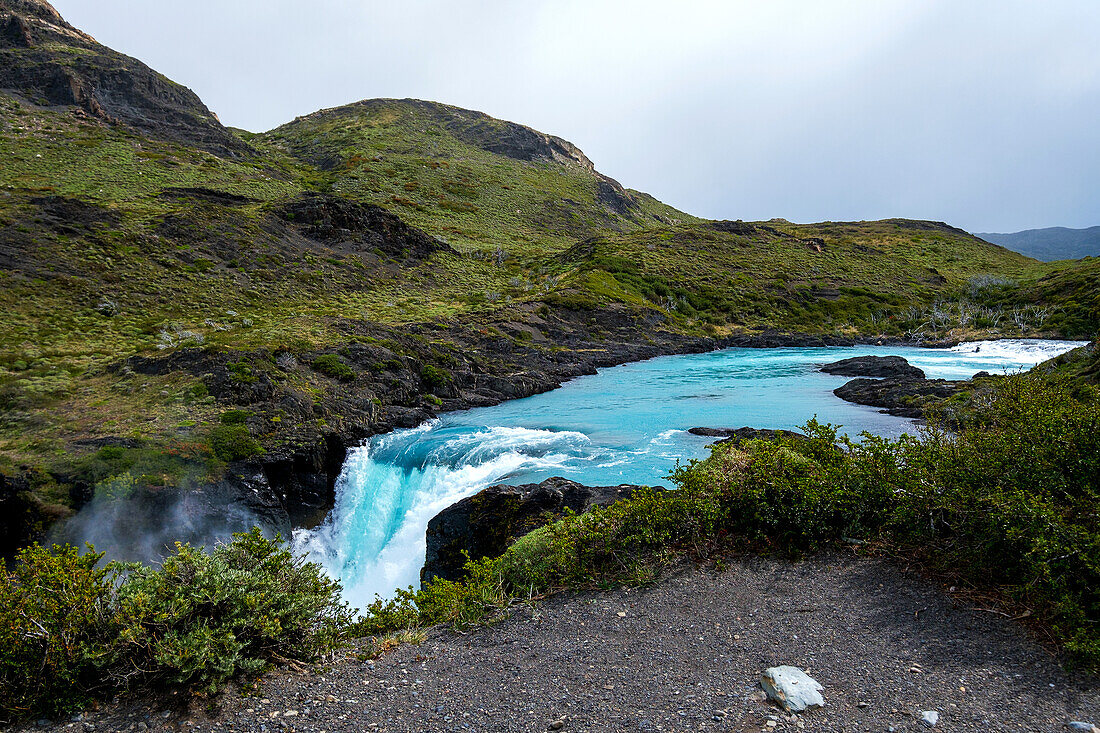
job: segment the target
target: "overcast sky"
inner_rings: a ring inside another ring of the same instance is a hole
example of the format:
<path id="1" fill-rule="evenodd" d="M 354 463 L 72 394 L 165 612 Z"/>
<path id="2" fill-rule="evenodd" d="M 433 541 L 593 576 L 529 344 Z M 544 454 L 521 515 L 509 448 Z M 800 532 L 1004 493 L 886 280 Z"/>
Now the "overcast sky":
<path id="1" fill-rule="evenodd" d="M 1084 227 L 1100 224 L 1100 1 L 1096 0 L 623 0 L 488 0 L 186 0 L 53 0 L 68 21 L 196 91 L 225 124 L 261 132 L 320 108 L 372 97 L 413 97 L 473 108 L 569 139 L 583 149 L 601 171 L 691 213 L 707 217 L 754 220 L 781 217 L 800 222 L 904 217 L 943 220 L 973 231 L 1005 231 L 1050 226 Z"/>

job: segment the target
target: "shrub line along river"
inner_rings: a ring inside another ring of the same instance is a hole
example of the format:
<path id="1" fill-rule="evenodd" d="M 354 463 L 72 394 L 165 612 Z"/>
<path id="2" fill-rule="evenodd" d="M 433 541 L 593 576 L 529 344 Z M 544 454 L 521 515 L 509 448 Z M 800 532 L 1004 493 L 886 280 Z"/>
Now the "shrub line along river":
<path id="1" fill-rule="evenodd" d="M 424 557 L 426 524 L 437 512 L 494 483 L 529 484 L 558 475 L 589 485 L 668 485 L 666 476 L 677 462 L 706 457 L 709 439 L 688 434 L 689 427 L 742 427 L 796 429 L 811 418 L 843 426 L 843 432 L 855 437 L 863 431 L 891 437 L 915 430 L 914 421 L 882 414 L 875 409 L 844 402 L 831 393 L 848 379 L 819 372 L 820 364 L 859 355 L 900 355 L 925 371 L 929 378 L 966 379 L 983 370 L 995 374 L 1022 371 L 1084 342 L 1004 340 L 967 343 L 948 349 L 888 346 L 750 349 L 736 348 L 701 354 L 667 356 L 601 370 L 598 374 L 578 378 L 553 391 L 488 407 L 448 413 L 418 427 L 377 436 L 349 452 L 337 485 L 336 507 L 320 527 L 295 532 L 294 546 L 343 582 L 348 600 L 360 607 L 376 595 L 389 596 L 395 588 L 417 584 Z"/>

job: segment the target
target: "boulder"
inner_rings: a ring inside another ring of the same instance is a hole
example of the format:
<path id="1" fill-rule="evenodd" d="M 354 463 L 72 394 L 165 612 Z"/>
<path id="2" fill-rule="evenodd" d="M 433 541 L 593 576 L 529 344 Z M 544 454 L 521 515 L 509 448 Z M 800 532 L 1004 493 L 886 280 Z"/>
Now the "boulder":
<path id="1" fill-rule="evenodd" d="M 638 487 L 631 485 L 590 487 L 559 477 L 554 477 L 537 484 L 491 486 L 448 507 L 430 520 L 426 532 L 427 541 L 425 563 L 421 571 L 421 582 L 425 583 L 437 577 L 449 580 L 458 580 L 463 576 L 464 550 L 473 560 L 501 555 L 514 540 L 559 516 L 567 509 L 581 514 L 594 506 L 605 506 L 631 496 Z"/>
<path id="2" fill-rule="evenodd" d="M 745 441 L 757 439 L 772 440 L 778 437 L 784 437 L 790 439 L 806 439 L 805 435 L 794 431 L 778 429 L 762 429 L 749 427 L 731 428 L 719 428 L 695 427 L 688 430 L 690 434 L 706 437 L 718 437 L 723 438 L 716 443 L 729 443 L 738 444 Z"/>
<path id="3" fill-rule="evenodd" d="M 776 702 L 790 712 L 802 712 L 808 708 L 825 706 L 821 693 L 823 686 L 799 668 L 785 665 L 766 669 L 761 677 L 761 685 L 770 699 Z"/>
<path id="4" fill-rule="evenodd" d="M 958 381 L 897 378 L 878 379 L 856 378 L 833 390 L 835 395 L 849 402 L 883 408 L 889 414 L 902 417 L 918 418 L 922 416 L 927 408 L 955 395 L 969 387 L 970 381 Z"/>
<path id="5" fill-rule="evenodd" d="M 909 364 L 905 358 L 898 356 L 861 356 L 841 360 L 823 365 L 819 370 L 826 373 L 843 376 L 862 377 L 923 379 L 926 375 L 922 370 Z"/>

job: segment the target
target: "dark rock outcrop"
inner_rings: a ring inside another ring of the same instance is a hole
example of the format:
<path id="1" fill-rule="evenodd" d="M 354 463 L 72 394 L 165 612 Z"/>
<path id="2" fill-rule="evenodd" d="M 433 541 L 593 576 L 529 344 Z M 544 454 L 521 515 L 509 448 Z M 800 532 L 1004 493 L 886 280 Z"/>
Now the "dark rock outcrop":
<path id="1" fill-rule="evenodd" d="M 4 60 L 0 67 L 0 89 L 11 90 L 34 105 L 75 107 L 85 115 L 107 122 L 127 125 L 150 137 L 193 145 L 224 157 L 239 157 L 250 153 L 248 146 L 226 129 L 192 91 L 167 79 L 139 61 L 101 45 L 95 39 L 68 24 L 51 5 L 43 0 L 0 0 L 0 48 Z"/>
<path id="2" fill-rule="evenodd" d="M 425 563 L 421 572 L 421 582 L 427 582 L 436 577 L 455 581 L 461 577 L 466 553 L 473 559 L 500 556 L 513 541 L 534 529 L 547 523 L 567 509 L 581 514 L 594 506 L 605 506 L 631 496 L 638 487 L 630 485 L 590 487 L 556 476 L 537 484 L 491 486 L 454 504 L 438 514 L 429 522 L 426 533 L 427 543 Z"/>
<path id="3" fill-rule="evenodd" d="M 844 376 L 884 378 L 917 379 L 925 379 L 925 373 L 920 369 L 909 364 L 905 358 L 898 356 L 860 356 L 841 360 L 823 365 L 819 370 L 829 374 Z"/>
<path id="4" fill-rule="evenodd" d="M 42 528 L 42 518 L 39 504 L 32 498 L 30 483 L 26 475 L 10 475 L 0 472 L 0 557 L 11 557 L 15 551 L 37 539 Z"/>
<path id="5" fill-rule="evenodd" d="M 735 221 L 723 220 L 709 222 L 708 226 L 715 231 L 737 235 L 750 235 L 757 232 L 757 227 L 751 224 L 739 220 Z"/>
<path id="6" fill-rule="evenodd" d="M 370 251 L 376 249 L 393 258 L 402 259 L 423 259 L 435 252 L 444 251 L 457 254 L 449 245 L 407 224 L 396 215 L 378 206 L 358 202 L 336 196 L 320 194 L 307 194 L 279 209 L 276 213 L 279 218 L 295 227 L 306 237 L 329 244 L 342 243 L 354 249 Z"/>
<path id="7" fill-rule="evenodd" d="M 736 444 L 753 439 L 772 440 L 779 437 L 798 440 L 807 438 L 804 434 L 793 431 L 781 429 L 764 429 L 748 427 L 732 428 L 717 428 L 695 427 L 688 430 L 691 434 L 704 437 L 721 437 L 717 444 L 731 443 Z"/>
<path id="8" fill-rule="evenodd" d="M 918 418 L 923 416 L 927 409 L 967 389 L 971 383 L 967 381 L 958 381 L 896 378 L 878 379 L 856 378 L 834 390 L 834 394 L 844 400 L 859 404 L 883 408 L 886 413 L 901 417 Z"/>

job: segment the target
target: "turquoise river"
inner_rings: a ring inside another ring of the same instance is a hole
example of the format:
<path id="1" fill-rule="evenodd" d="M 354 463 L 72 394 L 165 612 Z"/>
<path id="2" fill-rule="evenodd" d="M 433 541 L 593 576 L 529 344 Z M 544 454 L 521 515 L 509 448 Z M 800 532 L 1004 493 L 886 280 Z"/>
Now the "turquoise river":
<path id="1" fill-rule="evenodd" d="M 680 461 L 706 457 L 709 440 L 687 433 L 692 426 L 796 429 L 810 418 L 843 426 L 844 432 L 854 436 L 864 431 L 891 437 L 918 430 L 913 421 L 881 414 L 875 409 L 843 402 L 831 393 L 848 379 L 820 373 L 820 364 L 858 355 L 901 355 L 933 378 L 966 379 L 981 371 L 1000 373 L 1021 371 L 1078 345 L 1074 342 L 1006 340 L 965 344 L 949 349 L 886 346 L 813 348 L 731 349 L 701 354 L 662 357 L 608 369 L 576 379 L 551 392 L 490 407 L 445 414 L 416 428 L 376 436 L 349 453 L 338 482 L 335 509 L 320 527 L 295 533 L 294 546 L 343 582 L 347 598 L 357 607 L 400 586 L 416 585 L 423 560 L 426 522 L 445 507 L 494 483 L 532 483 L 555 475 L 592 485 L 634 484 L 667 485 L 667 473 Z"/>

